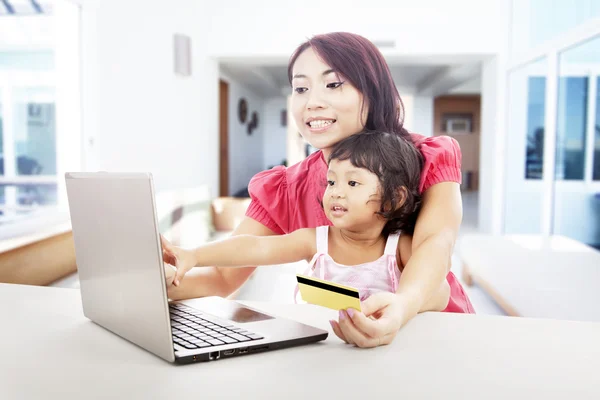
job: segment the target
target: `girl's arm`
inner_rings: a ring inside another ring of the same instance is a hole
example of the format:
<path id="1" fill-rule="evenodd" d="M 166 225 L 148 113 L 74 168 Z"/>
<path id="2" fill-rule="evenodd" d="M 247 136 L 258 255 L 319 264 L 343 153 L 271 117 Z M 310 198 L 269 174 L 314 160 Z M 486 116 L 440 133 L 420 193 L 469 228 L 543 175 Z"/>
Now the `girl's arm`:
<path id="1" fill-rule="evenodd" d="M 243 285 L 255 270 L 257 266 L 250 266 L 243 268 L 215 267 L 196 268 L 190 271 L 185 275 L 185 279 L 180 281 L 177 286 L 172 285 L 168 286 L 168 296 L 170 299 L 177 300 L 210 296 L 219 296 L 226 297 L 231 295 Z M 275 236 L 277 234 L 262 224 L 249 217 L 245 217 L 232 234 L 232 236 L 246 235 L 265 236 Z M 163 243 L 163 249 L 169 250 L 163 255 L 165 263 L 173 265 L 175 261 L 170 258 L 170 252 L 174 250 L 174 246 Z M 166 273 L 172 273 L 171 267 L 165 266 Z M 195 260 L 190 265 L 196 265 Z"/>
<path id="2" fill-rule="evenodd" d="M 196 266 L 210 266 L 217 265 L 221 267 L 243 267 L 251 265 L 267 265 L 282 264 L 305 260 L 310 260 L 316 251 L 315 229 L 301 229 L 285 235 L 271 236 L 239 235 L 221 241 L 209 243 L 195 249 Z"/>
<path id="3" fill-rule="evenodd" d="M 450 287 L 447 280 L 445 278 L 438 289 L 427 302 L 426 301 L 418 312 L 435 311 L 442 311 L 447 308 L 450 296 Z M 410 260 L 412 253 L 412 236 L 407 234 L 402 234 L 398 243 L 397 254 L 397 260 L 400 270 L 403 271 L 404 267 Z"/>
<path id="4" fill-rule="evenodd" d="M 434 185 L 424 192 L 422 207 L 418 217 L 412 240 L 412 253 L 405 266 L 399 282 L 398 294 L 404 297 L 406 306 L 406 320 L 409 320 L 426 307 L 431 298 L 439 291 L 451 266 L 451 258 L 462 218 L 462 204 L 459 184 L 452 182 L 442 182 Z"/>

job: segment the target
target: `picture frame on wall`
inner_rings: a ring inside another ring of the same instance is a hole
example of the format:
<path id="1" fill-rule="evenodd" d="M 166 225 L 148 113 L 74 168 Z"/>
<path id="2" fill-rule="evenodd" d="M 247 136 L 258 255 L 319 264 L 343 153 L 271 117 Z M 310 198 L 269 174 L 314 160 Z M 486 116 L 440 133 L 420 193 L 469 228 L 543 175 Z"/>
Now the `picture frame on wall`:
<path id="1" fill-rule="evenodd" d="M 288 110 L 285 109 L 281 110 L 280 121 L 282 127 L 286 127 L 287 125 L 287 111 Z"/>
<path id="2" fill-rule="evenodd" d="M 450 134 L 467 134 L 473 132 L 473 115 L 469 113 L 445 113 L 442 117 L 442 122 L 441 131 Z"/>

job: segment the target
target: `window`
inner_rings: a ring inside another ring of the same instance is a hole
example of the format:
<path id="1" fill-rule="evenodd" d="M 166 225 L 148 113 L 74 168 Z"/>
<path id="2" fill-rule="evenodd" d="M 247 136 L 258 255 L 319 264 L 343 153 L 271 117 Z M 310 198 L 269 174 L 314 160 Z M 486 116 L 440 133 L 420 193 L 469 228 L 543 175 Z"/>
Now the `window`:
<path id="1" fill-rule="evenodd" d="M 575 77 L 559 76 L 558 93 L 557 124 L 556 153 L 556 180 L 582 180 L 584 177 L 586 134 L 588 91 L 588 77 Z"/>
<path id="2" fill-rule="evenodd" d="M 48 224 L 47 220 L 57 221 L 64 217 L 66 198 L 63 175 L 68 170 L 81 170 L 81 148 L 79 62 L 80 8 L 72 1 L 61 0 L 51 3 L 46 1 L 38 2 L 34 8 L 29 2 L 20 3 L 13 14 L 0 16 L 3 34 L 0 40 L 0 225 L 3 238 L 16 234 L 26 234 Z"/>
<path id="3" fill-rule="evenodd" d="M 504 230 L 506 234 L 534 234 L 539 233 L 542 220 L 543 191 L 542 182 L 543 174 L 546 103 L 545 99 L 548 69 L 548 58 L 542 58 L 510 71 L 508 78 L 508 113 L 506 137 L 506 156 L 505 207 Z"/>
<path id="4" fill-rule="evenodd" d="M 508 87 L 505 176 L 504 233 L 534 233 L 562 235 L 593 246 L 600 248 L 600 109 L 600 25 L 595 18 L 600 17 L 600 2 L 593 0 L 554 1 L 550 6 L 543 0 L 512 0 L 510 59 L 508 73 Z"/>
<path id="5" fill-rule="evenodd" d="M 600 246 L 600 232 L 597 228 L 600 223 L 600 197 L 600 183 L 597 179 L 597 152 L 598 134 L 597 130 L 598 118 L 598 78 L 600 74 L 600 34 L 585 40 L 580 41 L 558 53 L 557 100 L 556 131 L 556 146 L 555 173 L 553 189 L 553 209 L 552 232 L 559 235 L 563 235 L 593 246 Z"/>
<path id="6" fill-rule="evenodd" d="M 525 175 L 526 179 L 542 179 L 543 175 L 544 147 L 544 129 L 545 105 L 546 77 L 528 77 L 527 104 L 527 126 L 526 155 Z"/>
<path id="7" fill-rule="evenodd" d="M 593 168 L 593 181 L 600 181 L 600 75 L 596 80 L 596 107 L 594 121 L 594 137 Z"/>
<path id="8" fill-rule="evenodd" d="M 14 220 L 19 216 L 23 216 L 40 206 L 55 206 L 57 202 L 56 123 L 55 102 L 55 84 L 49 72 L 53 69 L 52 53 L 41 56 L 35 52 L 25 52 L 11 53 L 0 53 L 0 87 L 2 91 L 2 125 L 0 182 L 3 192 L 0 198 L 0 211 L 4 220 Z"/>

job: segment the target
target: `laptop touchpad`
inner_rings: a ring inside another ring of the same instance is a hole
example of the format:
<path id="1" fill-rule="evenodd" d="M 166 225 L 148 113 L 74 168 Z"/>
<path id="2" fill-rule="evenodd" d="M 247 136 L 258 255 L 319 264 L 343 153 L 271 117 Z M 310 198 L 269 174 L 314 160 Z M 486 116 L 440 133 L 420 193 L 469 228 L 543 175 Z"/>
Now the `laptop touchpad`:
<path id="1" fill-rule="evenodd" d="M 273 317 L 250 309 L 245 307 L 244 306 L 233 301 L 212 301 L 201 304 L 201 310 L 207 313 L 211 314 L 220 318 L 230 320 L 239 323 L 244 323 L 255 322 L 272 319 Z M 202 299 L 207 301 L 208 299 Z"/>

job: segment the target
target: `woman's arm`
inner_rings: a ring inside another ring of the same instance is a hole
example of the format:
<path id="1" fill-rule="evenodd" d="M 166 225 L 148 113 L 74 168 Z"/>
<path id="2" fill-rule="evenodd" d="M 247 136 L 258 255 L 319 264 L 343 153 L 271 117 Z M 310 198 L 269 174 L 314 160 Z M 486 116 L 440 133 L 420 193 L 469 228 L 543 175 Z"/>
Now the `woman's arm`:
<path id="1" fill-rule="evenodd" d="M 409 320 L 421 310 L 427 306 L 430 300 L 440 289 L 450 269 L 453 250 L 462 219 L 462 204 L 459 184 L 452 182 L 444 182 L 433 185 L 423 193 L 423 204 L 418 217 L 412 241 L 412 254 L 405 266 L 400 279 L 397 293 L 405 299 L 406 311 L 405 320 Z"/>
<path id="2" fill-rule="evenodd" d="M 435 311 L 442 311 L 447 308 L 450 296 L 450 288 L 448 280 L 444 279 L 439 287 L 429 299 L 429 300 L 424 303 L 418 312 Z M 403 271 L 405 265 L 407 265 L 412 255 L 412 244 L 413 240 L 411 235 L 406 234 L 402 234 L 398 243 L 397 254 L 397 260 L 400 271 Z"/>
<path id="3" fill-rule="evenodd" d="M 210 296 L 218 296 L 227 297 L 241 287 L 255 270 L 257 266 L 249 266 L 244 268 L 212 267 L 194 269 L 188 273 L 178 286 L 169 286 L 168 295 L 170 299 L 177 300 Z M 251 218 L 245 217 L 232 234 L 232 236 L 243 235 L 270 236 L 277 234 L 262 224 Z"/>
<path id="4" fill-rule="evenodd" d="M 244 234 L 231 237 L 222 241 L 212 242 L 199 247 L 194 250 L 197 267 L 217 265 L 221 267 L 241 267 L 249 265 L 267 265 L 284 264 L 304 260 L 309 261 L 316 252 L 315 229 L 300 229 L 291 233 L 277 236 L 260 236 Z"/>

